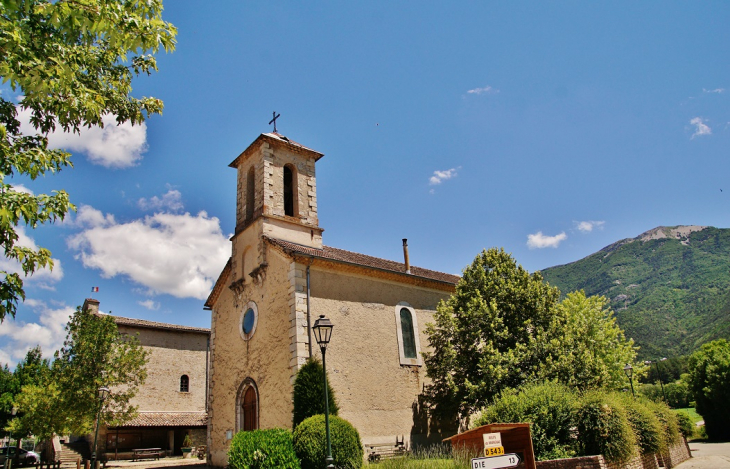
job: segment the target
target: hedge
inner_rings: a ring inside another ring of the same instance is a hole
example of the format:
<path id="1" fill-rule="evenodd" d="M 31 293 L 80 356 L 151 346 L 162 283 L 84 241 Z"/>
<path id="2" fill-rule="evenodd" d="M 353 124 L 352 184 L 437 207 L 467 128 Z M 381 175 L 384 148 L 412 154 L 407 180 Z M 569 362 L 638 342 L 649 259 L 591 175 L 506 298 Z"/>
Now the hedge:
<path id="1" fill-rule="evenodd" d="M 240 431 L 233 437 L 228 453 L 228 468 L 233 469 L 265 469 L 269 468 L 294 469 L 302 469 L 296 456 L 293 445 L 292 434 L 289 430 L 279 429 L 269 429 L 266 430 Z"/>

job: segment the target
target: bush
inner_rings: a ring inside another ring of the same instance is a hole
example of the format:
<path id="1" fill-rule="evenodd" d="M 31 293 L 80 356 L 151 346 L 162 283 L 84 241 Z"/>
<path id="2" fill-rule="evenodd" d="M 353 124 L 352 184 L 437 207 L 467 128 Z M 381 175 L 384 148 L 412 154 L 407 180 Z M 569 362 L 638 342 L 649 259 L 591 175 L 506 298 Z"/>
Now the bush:
<path id="1" fill-rule="evenodd" d="M 325 420 L 324 415 L 318 415 L 307 418 L 296 427 L 293 436 L 294 451 L 301 462 L 302 469 L 319 469 L 323 467 L 326 455 L 326 443 Z M 358 432 L 349 422 L 336 416 L 330 416 L 330 428 L 333 463 L 337 469 L 357 469 L 361 467 L 363 462 L 363 449 Z"/>
<path id="2" fill-rule="evenodd" d="M 629 421 L 633 429 L 639 449 L 642 454 L 652 453 L 656 453 L 663 449 L 663 444 L 665 441 L 664 432 L 664 428 L 658 417 L 653 410 L 653 406 L 647 398 L 634 399 L 626 395 L 622 395 L 621 400 L 626 410 Z"/>
<path id="3" fill-rule="evenodd" d="M 647 401 L 647 404 L 657 417 L 662 427 L 662 439 L 661 452 L 666 450 L 679 439 L 679 429 L 678 420 L 676 412 L 672 411 L 667 405 L 662 402 L 655 402 Z"/>
<path id="4" fill-rule="evenodd" d="M 493 404 L 484 409 L 481 414 L 474 422 L 474 427 L 491 423 L 510 422 L 530 422 L 535 456 L 538 460 L 545 460 L 572 457 L 575 453 L 575 439 L 571 438 L 570 429 L 574 426 L 572 416 L 575 404 L 575 398 L 572 392 L 564 386 L 554 383 L 528 385 L 518 390 L 506 390 L 500 394 Z"/>
<path id="5" fill-rule="evenodd" d="M 730 342 L 721 339 L 703 345 L 700 349 L 689 358 L 689 372 L 688 381 L 691 393 L 696 403 L 696 410 L 704 418 L 706 431 L 709 438 L 726 440 L 730 438 L 730 387 Z"/>
<path id="6" fill-rule="evenodd" d="M 691 438 L 694 434 L 695 425 L 690 417 L 686 413 L 682 412 L 676 412 L 679 429 L 680 433 L 687 439 Z"/>
<path id="7" fill-rule="evenodd" d="M 607 460 L 622 462 L 627 460 L 634 455 L 634 449 L 636 445 L 636 438 L 625 409 L 621 403 L 621 399 L 615 395 L 599 391 L 593 391 L 584 395 L 580 400 L 577 407 L 575 416 L 578 435 L 579 450 L 582 455 L 595 455 L 602 454 Z"/>
<path id="8" fill-rule="evenodd" d="M 297 373 L 293 387 L 293 427 L 295 428 L 301 422 L 311 416 L 325 413 L 324 404 L 324 389 L 323 385 L 324 377 L 324 372 L 321 362 L 315 359 L 309 359 Z M 328 389 L 329 411 L 330 415 L 337 415 L 338 409 L 334 393 L 328 381 Z"/>
<path id="9" fill-rule="evenodd" d="M 233 469 L 262 469 L 267 468 L 300 469 L 300 463 L 296 456 L 293 445 L 291 432 L 284 429 L 271 429 L 267 430 L 241 431 L 233 437 L 228 454 L 228 468 Z"/>

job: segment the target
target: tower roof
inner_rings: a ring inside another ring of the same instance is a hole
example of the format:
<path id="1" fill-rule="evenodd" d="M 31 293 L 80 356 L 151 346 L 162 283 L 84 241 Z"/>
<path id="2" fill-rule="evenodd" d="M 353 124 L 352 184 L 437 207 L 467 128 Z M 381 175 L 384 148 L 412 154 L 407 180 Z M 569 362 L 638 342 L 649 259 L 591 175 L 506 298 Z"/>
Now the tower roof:
<path id="1" fill-rule="evenodd" d="M 260 134 L 258 138 L 251 143 L 244 151 L 229 164 L 230 167 L 237 167 L 241 161 L 249 156 L 258 148 L 260 142 L 266 142 L 275 145 L 283 146 L 295 153 L 308 154 L 314 157 L 315 161 L 317 161 L 325 155 L 290 139 L 282 134 L 271 132 Z"/>

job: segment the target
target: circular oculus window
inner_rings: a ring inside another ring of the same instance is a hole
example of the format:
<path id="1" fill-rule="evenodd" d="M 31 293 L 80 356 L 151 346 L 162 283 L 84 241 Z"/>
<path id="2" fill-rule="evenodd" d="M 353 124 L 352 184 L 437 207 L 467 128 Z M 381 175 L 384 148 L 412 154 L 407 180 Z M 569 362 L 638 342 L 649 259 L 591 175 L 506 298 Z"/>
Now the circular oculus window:
<path id="1" fill-rule="evenodd" d="M 249 340 L 253 335 L 256 329 L 258 314 L 256 304 L 253 302 L 249 302 L 242 311 L 239 330 L 242 338 L 245 340 Z"/>

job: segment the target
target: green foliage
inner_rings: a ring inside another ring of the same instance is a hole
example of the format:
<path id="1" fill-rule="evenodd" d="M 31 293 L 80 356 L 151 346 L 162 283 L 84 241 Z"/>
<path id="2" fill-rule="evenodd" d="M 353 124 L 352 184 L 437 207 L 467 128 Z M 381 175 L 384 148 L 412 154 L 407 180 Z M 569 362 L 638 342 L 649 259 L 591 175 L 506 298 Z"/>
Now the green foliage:
<path id="1" fill-rule="evenodd" d="M 295 452 L 301 463 L 302 469 L 319 469 L 323 467 L 326 455 L 326 442 L 325 419 L 324 415 L 316 415 L 306 419 L 299 424 L 294 431 L 293 439 Z M 364 452 L 358 432 L 349 422 L 336 416 L 330 416 L 330 428 L 333 463 L 337 469 L 359 469 L 362 465 Z"/>
<path id="2" fill-rule="evenodd" d="M 575 395 L 565 386 L 555 383 L 546 383 L 542 384 L 529 384 L 518 390 L 505 390 L 496 398 L 494 402 L 483 410 L 473 423 L 473 427 L 494 423 L 515 422 L 531 422 L 531 431 L 535 457 L 539 460 L 546 460 L 570 457 L 575 454 L 575 440 L 570 432 L 574 425 L 573 416 L 576 399 Z"/>
<path id="3" fill-rule="evenodd" d="M 20 226 L 33 227 L 63 218 L 74 208 L 64 190 L 43 194 L 34 194 L 15 189 L 6 179 L 23 176 L 33 180 L 48 173 L 55 173 L 71 165 L 70 152 L 48 149 L 47 134 L 58 126 L 65 130 L 78 132 L 82 126 L 102 125 L 105 114 L 115 115 L 118 123 L 140 123 L 149 115 L 162 113 L 161 100 L 151 97 L 135 98 L 130 96 L 132 76 L 150 73 L 158 68 L 153 54 L 163 48 L 168 51 L 174 50 L 176 29 L 161 19 L 162 0 L 134 1 L 102 0 L 3 0 L 0 4 L 0 78 L 22 97 L 17 104 L 0 97 L 0 243 L 6 257 L 19 262 L 19 271 L 0 271 L 4 277 L 0 282 L 0 322 L 8 315 L 14 318 L 18 301 L 26 299 L 21 274 L 28 275 L 44 267 L 53 267 L 50 250 L 42 248 L 35 249 L 18 245 Z M 22 135 L 18 110 L 29 110 L 36 135 Z"/>
<path id="4" fill-rule="evenodd" d="M 565 292 L 584 290 L 587 295 L 600 295 L 609 298 L 611 307 L 617 312 L 618 323 L 640 348 L 639 355 L 642 359 L 654 359 L 665 356 L 678 356 L 692 352 L 703 343 L 719 338 L 730 339 L 730 257 L 730 230 L 709 227 L 686 236 L 674 234 L 671 228 L 662 227 L 652 231 L 668 234 L 666 238 L 642 236 L 617 242 L 579 261 L 543 270 L 542 274 L 547 281 Z M 676 380 L 683 371 L 681 363 L 668 363 L 672 358 L 660 364 L 660 368 L 671 365 L 671 376 L 665 376 L 664 383 Z"/>
<path id="5" fill-rule="evenodd" d="M 694 434 L 695 429 L 695 425 L 691 418 L 687 413 L 681 412 L 676 412 L 678 425 L 680 433 L 687 439 L 691 438 Z"/>
<path id="6" fill-rule="evenodd" d="M 623 405 L 626 410 L 629 422 L 634 432 L 639 449 L 642 454 L 649 453 L 656 453 L 662 450 L 666 449 L 665 443 L 664 428 L 657 415 L 651 402 L 645 399 L 637 399 L 625 394 L 620 396 Z"/>
<path id="7" fill-rule="evenodd" d="M 705 428 L 709 438 L 726 440 L 730 438 L 730 342 L 723 339 L 705 344 L 689 358 L 689 374 L 688 378 L 689 386 L 696 403 L 696 410 L 705 419 Z"/>
<path id="8" fill-rule="evenodd" d="M 192 439 L 191 439 L 189 434 L 186 434 L 184 439 L 183 440 L 182 447 L 192 447 Z"/>
<path id="9" fill-rule="evenodd" d="M 628 363 L 634 363 L 634 375 L 639 378 L 647 367 L 641 363 L 635 363 L 636 351 L 632 340 L 626 339 L 623 332 L 618 326 L 606 298 L 598 296 L 587 297 L 583 291 L 569 293 L 554 309 L 554 320 L 544 340 L 548 350 L 540 375 L 545 378 L 555 379 L 571 387 L 579 389 L 595 389 L 600 388 L 619 389 L 625 386 L 626 378 L 623 366 Z"/>
<path id="10" fill-rule="evenodd" d="M 228 467 L 232 469 L 263 469 L 267 468 L 286 469 L 300 469 L 300 464 L 294 451 L 291 432 L 286 429 L 277 429 L 241 431 L 234 436 L 228 452 Z"/>
<path id="11" fill-rule="evenodd" d="M 298 372 L 295 379 L 293 387 L 293 424 L 294 428 L 305 419 L 314 415 L 325 413 L 324 402 L 324 371 L 321 362 L 313 358 L 307 361 Z M 339 409 L 338 408 L 333 389 L 327 380 L 329 407 L 329 415 L 337 415 Z"/>
<path id="12" fill-rule="evenodd" d="M 665 403 L 646 400 L 645 405 L 650 408 L 657 417 L 662 428 L 662 438 L 661 446 L 662 450 L 666 450 L 670 446 L 677 442 L 680 436 L 677 414 L 668 407 Z"/>
<path id="13" fill-rule="evenodd" d="M 685 408 L 690 406 L 691 398 L 688 385 L 683 379 L 678 381 L 664 384 L 664 393 L 662 393 L 661 384 L 644 384 L 638 387 L 638 392 L 650 399 L 654 401 L 664 401 L 664 396 L 666 396 L 666 402 L 670 407 L 677 408 Z"/>
<path id="14" fill-rule="evenodd" d="M 466 267 L 453 295 L 446 301 L 439 304 L 432 323 L 426 325 L 431 351 L 423 354 L 431 384 L 426 387 L 426 396 L 433 413 L 443 419 L 458 413 L 463 418 L 487 404 L 503 389 L 517 387 L 537 376 L 537 365 L 543 360 L 544 350 L 541 343 L 551 325 L 553 307 L 559 296 L 558 290 L 545 284 L 539 273 L 530 274 L 515 262 L 513 258 L 502 249 L 491 249 L 478 255 L 471 265 Z"/>
<path id="15" fill-rule="evenodd" d="M 583 455 L 594 455 L 601 454 L 610 461 L 626 461 L 635 454 L 636 437 L 628 416 L 620 398 L 615 395 L 600 391 L 592 391 L 585 394 L 577 406 L 575 419 L 578 436 L 579 452 Z"/>
<path id="16" fill-rule="evenodd" d="M 24 359 L 17 364 L 15 371 L 11 374 L 5 365 L 4 377 L 0 392 L 0 423 L 3 428 L 8 427 L 15 438 L 27 437 L 31 432 L 26 426 L 27 422 L 20 423 L 25 413 L 24 409 L 28 400 L 19 400 L 22 390 L 28 387 L 28 392 L 31 392 L 44 403 L 39 402 L 33 405 L 46 405 L 53 400 L 54 393 L 57 391 L 53 386 L 50 360 L 42 358 L 42 351 L 40 345 L 28 350 Z M 42 428 L 48 425 L 48 422 L 39 422 L 38 426 Z M 60 417 L 48 415 L 48 417 L 52 422 Z M 16 408 L 17 416 L 12 417 L 12 408 Z M 15 418 L 15 422 L 11 424 L 11 420 Z M 46 395 L 40 396 L 44 391 Z"/>

